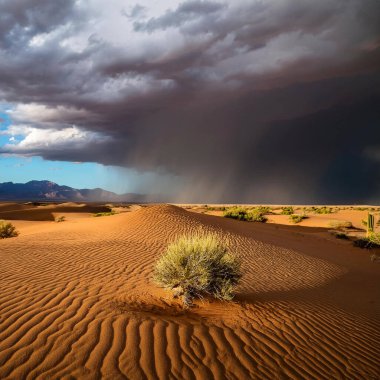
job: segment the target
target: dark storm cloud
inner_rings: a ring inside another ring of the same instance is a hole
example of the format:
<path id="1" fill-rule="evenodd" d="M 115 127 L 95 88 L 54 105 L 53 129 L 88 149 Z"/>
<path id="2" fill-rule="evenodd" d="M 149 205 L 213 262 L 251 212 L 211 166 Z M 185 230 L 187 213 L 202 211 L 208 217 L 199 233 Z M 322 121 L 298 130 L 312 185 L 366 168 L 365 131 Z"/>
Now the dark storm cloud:
<path id="1" fill-rule="evenodd" d="M 55 0 L 54 2 L 47 0 L 2 0 L 0 3 L 1 10 L 0 17 L 0 47 L 10 48 L 25 43 L 28 39 L 36 34 L 49 32 L 58 26 L 68 21 L 73 14 L 70 12 L 75 2 L 74 0 Z"/>
<path id="2" fill-rule="evenodd" d="M 377 0 L 321 1 L 185 1 L 165 9 L 151 10 L 148 1 L 126 8 L 122 1 L 114 10 L 109 7 L 100 12 L 97 1 L 0 1 L 0 98 L 11 106 L 10 115 L 15 125 L 12 134 L 25 134 L 25 140 L 1 147 L 0 152 L 42 156 L 50 160 L 92 161 L 146 170 L 172 173 L 184 179 L 175 200 L 187 201 L 276 202 L 349 202 L 380 201 L 380 178 L 374 172 L 379 172 L 378 150 L 380 145 L 379 124 L 379 87 L 380 6 Z"/>
<path id="3" fill-rule="evenodd" d="M 151 18 L 145 22 L 139 22 L 137 20 L 134 24 L 135 31 L 146 31 L 151 33 L 158 29 L 165 30 L 168 28 L 181 26 L 186 23 L 196 20 L 207 20 L 211 14 L 213 16 L 227 6 L 225 4 L 208 1 L 186 1 L 179 5 L 175 11 L 167 10 L 165 14 L 156 18 Z"/>

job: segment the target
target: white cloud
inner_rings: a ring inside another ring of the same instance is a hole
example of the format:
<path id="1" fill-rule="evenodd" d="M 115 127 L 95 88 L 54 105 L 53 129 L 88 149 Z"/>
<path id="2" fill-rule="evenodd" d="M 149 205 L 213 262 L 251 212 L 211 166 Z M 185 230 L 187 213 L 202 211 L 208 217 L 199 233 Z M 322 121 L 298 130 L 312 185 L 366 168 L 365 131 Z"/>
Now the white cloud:
<path id="1" fill-rule="evenodd" d="M 14 107 L 8 110 L 7 113 L 16 124 L 19 123 L 38 124 L 43 123 L 53 123 L 57 122 L 64 123 L 65 121 L 68 123 L 75 120 L 88 119 L 90 115 L 88 111 L 72 107 L 67 107 L 59 105 L 54 107 L 35 103 L 31 103 L 29 104 L 18 104 Z"/>
<path id="2" fill-rule="evenodd" d="M 45 149 L 64 148 L 68 147 L 77 149 L 93 142 L 104 141 L 110 138 L 94 132 L 85 131 L 75 126 L 58 130 L 52 129 L 40 129 L 26 125 L 12 125 L 6 130 L 0 132 L 1 134 L 12 136 L 9 142 L 13 138 L 12 143 L 4 145 L 4 149 L 7 149 L 11 153 L 23 152 L 28 150 L 35 151 L 40 151 Z M 22 136 L 22 137 L 17 140 L 13 136 Z"/>

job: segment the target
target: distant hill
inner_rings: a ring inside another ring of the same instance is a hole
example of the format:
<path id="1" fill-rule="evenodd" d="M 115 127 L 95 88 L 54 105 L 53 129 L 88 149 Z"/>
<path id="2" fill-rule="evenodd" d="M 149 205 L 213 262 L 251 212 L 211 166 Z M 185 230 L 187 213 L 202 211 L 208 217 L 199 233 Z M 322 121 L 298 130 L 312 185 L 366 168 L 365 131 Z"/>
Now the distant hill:
<path id="1" fill-rule="evenodd" d="M 105 201 L 120 202 L 143 202 L 147 200 L 147 196 L 143 194 L 128 193 L 120 195 L 100 188 L 90 189 L 77 189 L 67 186 L 62 186 L 50 181 L 38 181 L 34 180 L 23 184 L 10 182 L 0 183 L 0 201 L 7 201 L 28 200 L 39 201 L 74 201 L 101 202 Z"/>

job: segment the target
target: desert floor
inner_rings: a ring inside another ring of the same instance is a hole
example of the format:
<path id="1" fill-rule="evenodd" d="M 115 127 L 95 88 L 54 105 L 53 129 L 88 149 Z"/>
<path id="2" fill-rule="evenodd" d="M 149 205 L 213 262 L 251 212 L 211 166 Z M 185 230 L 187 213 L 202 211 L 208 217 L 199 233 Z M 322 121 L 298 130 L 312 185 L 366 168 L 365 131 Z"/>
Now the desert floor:
<path id="1" fill-rule="evenodd" d="M 91 213 L 105 211 L 101 206 L 75 204 L 36 206 L 0 203 L 0 219 L 10 219 L 21 233 L 18 237 L 0 240 L 0 379 L 297 379 L 380 379 L 380 263 L 371 261 L 369 252 L 352 246 L 352 242 L 335 239 L 320 224 L 317 228 L 236 221 L 167 205 L 131 207 L 116 215 L 94 218 Z M 212 230 L 229 241 L 230 250 L 242 258 L 244 275 L 234 303 L 214 301 L 199 302 L 194 308 L 185 312 L 168 292 L 158 288 L 151 280 L 154 262 L 176 236 L 200 229 Z M 55 216 L 66 216 L 66 221 L 59 223 L 53 222 Z M 340 215 L 328 215 L 333 220 Z"/>

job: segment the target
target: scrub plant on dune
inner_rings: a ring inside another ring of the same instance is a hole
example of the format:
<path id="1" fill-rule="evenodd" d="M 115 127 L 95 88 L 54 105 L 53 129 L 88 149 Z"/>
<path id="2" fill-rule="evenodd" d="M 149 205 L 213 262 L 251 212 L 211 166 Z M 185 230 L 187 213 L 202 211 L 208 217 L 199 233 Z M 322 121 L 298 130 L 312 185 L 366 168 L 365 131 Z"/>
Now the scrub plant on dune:
<path id="1" fill-rule="evenodd" d="M 286 206 L 288 207 L 283 207 L 281 213 L 283 215 L 292 215 L 294 212 L 294 208 L 291 206 Z"/>
<path id="2" fill-rule="evenodd" d="M 3 221 L 0 221 L 0 239 L 9 238 L 18 236 L 19 233 L 16 230 L 15 225 L 14 227 L 11 223 Z"/>
<path id="3" fill-rule="evenodd" d="M 174 242 L 169 245 L 166 251 L 163 255 L 157 262 L 154 269 L 154 281 L 160 286 L 172 290 L 175 297 L 181 297 L 185 308 L 191 306 L 193 298 L 202 298 L 209 295 L 222 300 L 232 300 L 234 294 L 234 290 L 241 277 L 241 265 L 239 259 L 229 252 L 225 244 L 220 240 L 216 234 L 210 233 L 199 232 L 194 234 L 180 237 Z"/>
<path id="4" fill-rule="evenodd" d="M 351 222 L 350 221 L 338 220 L 331 220 L 330 222 L 329 220 L 328 227 L 330 227 L 336 229 L 343 229 L 352 228 L 353 226 Z"/>
<path id="5" fill-rule="evenodd" d="M 224 217 L 234 219 L 248 221 L 249 219 L 248 213 L 246 209 L 242 207 L 231 207 L 227 209 L 226 209 L 224 213 Z"/>
<path id="6" fill-rule="evenodd" d="M 298 214 L 293 214 L 289 216 L 289 221 L 295 224 L 298 223 L 303 222 L 301 221 L 307 218 L 307 216 L 306 215 Z"/>
<path id="7" fill-rule="evenodd" d="M 102 212 L 96 213 L 92 216 L 96 217 L 111 216 L 116 214 L 116 212 L 115 211 L 111 211 L 109 212 Z"/>
<path id="8" fill-rule="evenodd" d="M 263 214 L 265 214 L 260 207 L 247 209 L 242 207 L 231 207 L 227 209 L 226 209 L 224 213 L 224 217 L 229 218 L 246 221 L 263 222 L 263 223 L 267 221 L 267 217 Z"/>

